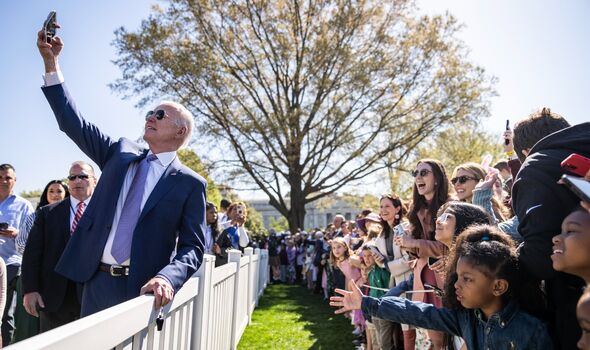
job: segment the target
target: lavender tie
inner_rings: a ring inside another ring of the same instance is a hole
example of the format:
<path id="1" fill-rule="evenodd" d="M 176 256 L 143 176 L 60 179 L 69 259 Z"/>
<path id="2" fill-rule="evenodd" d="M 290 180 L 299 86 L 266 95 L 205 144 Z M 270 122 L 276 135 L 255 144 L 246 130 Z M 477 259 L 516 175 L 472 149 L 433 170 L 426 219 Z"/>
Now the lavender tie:
<path id="1" fill-rule="evenodd" d="M 118 224 L 111 249 L 111 255 L 115 258 L 116 262 L 120 264 L 129 259 L 133 234 L 135 228 L 140 214 L 140 208 L 143 197 L 144 189 L 150 162 L 158 158 L 154 155 L 150 154 L 139 163 L 138 168 L 130 186 L 124 205 L 122 209 Z"/>

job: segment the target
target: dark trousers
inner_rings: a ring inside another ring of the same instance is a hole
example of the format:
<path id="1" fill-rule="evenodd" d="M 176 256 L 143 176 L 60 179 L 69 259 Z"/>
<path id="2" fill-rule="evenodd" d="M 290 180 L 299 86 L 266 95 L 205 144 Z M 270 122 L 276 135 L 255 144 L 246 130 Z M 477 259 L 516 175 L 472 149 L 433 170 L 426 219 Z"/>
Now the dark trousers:
<path id="1" fill-rule="evenodd" d="M 20 274 L 20 266 L 14 265 L 7 265 L 7 279 L 6 300 L 6 304 L 2 320 L 1 332 L 2 334 L 2 344 L 8 346 L 11 342 L 16 326 L 14 320 L 14 314 L 16 306 L 16 292 L 17 284 Z"/>
<path id="2" fill-rule="evenodd" d="M 57 311 L 52 312 L 40 310 L 40 332 L 44 332 L 61 326 L 79 319 L 81 306 L 79 301 L 76 284 L 70 281 L 67 286 L 66 293 L 63 303 Z"/>
<path id="3" fill-rule="evenodd" d="M 97 271 L 93 277 L 84 284 L 82 295 L 81 312 L 81 318 L 103 310 L 131 299 L 127 295 L 127 276 L 113 277 L 107 272 Z"/>

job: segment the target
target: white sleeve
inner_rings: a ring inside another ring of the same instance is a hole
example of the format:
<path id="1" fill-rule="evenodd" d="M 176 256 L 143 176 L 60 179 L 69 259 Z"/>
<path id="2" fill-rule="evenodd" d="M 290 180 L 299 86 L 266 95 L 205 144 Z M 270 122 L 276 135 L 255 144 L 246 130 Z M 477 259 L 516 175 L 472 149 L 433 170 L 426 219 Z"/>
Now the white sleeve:
<path id="1" fill-rule="evenodd" d="M 44 82 L 46 87 L 61 84 L 65 81 L 61 72 L 62 71 L 58 71 L 56 72 L 45 73 L 43 76 Z"/>
<path id="2" fill-rule="evenodd" d="M 250 241 L 246 230 L 243 226 L 239 226 L 238 228 L 239 238 L 239 245 L 242 247 L 247 247 Z"/>

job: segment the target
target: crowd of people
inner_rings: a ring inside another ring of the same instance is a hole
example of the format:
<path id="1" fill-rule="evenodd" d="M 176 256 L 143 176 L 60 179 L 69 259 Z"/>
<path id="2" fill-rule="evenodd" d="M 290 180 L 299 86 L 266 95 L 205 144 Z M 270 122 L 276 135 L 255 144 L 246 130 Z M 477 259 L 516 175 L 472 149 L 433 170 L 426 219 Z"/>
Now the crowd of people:
<path id="1" fill-rule="evenodd" d="M 565 173 L 590 181 L 590 172 L 581 171 L 590 167 L 590 122 L 572 126 L 560 115 L 544 108 L 521 120 L 504 134 L 507 159 L 489 167 L 489 158 L 480 164 L 468 163 L 456 166 L 448 177 L 444 164 L 434 159 L 419 159 L 412 174 L 415 178 L 412 198 L 406 202 L 393 194 L 382 195 L 378 211 L 367 210 L 359 214 L 351 234 L 343 234 L 341 230 L 323 232 L 331 258 L 324 267 L 327 290 L 331 305 L 339 308 L 336 312 L 350 317 L 360 337 L 356 342 L 364 349 L 553 349 L 590 349 L 590 293 L 584 291 L 590 277 L 590 204 L 559 180 Z M 582 162 L 575 166 L 561 164 L 573 154 Z"/>
<path id="2" fill-rule="evenodd" d="M 561 182 L 562 174 L 573 175 L 590 182 L 590 173 L 580 172 L 590 166 L 590 138 L 590 122 L 572 126 L 563 118 L 546 107 L 522 119 L 502 136 L 506 158 L 491 164 L 488 156 L 480 164 L 471 162 L 457 165 L 449 175 L 444 164 L 434 159 L 419 159 L 412 173 L 414 180 L 412 196 L 406 200 L 392 193 L 381 195 L 378 208 L 365 208 L 351 221 L 338 214 L 326 228 L 290 233 L 271 234 L 265 246 L 269 249 L 272 282 L 300 284 L 332 301 L 354 326 L 355 345 L 363 349 L 569 349 L 577 348 L 589 349 L 590 295 L 584 289 L 590 276 L 590 205 Z M 561 163 L 573 154 L 584 162 L 577 168 Z"/>

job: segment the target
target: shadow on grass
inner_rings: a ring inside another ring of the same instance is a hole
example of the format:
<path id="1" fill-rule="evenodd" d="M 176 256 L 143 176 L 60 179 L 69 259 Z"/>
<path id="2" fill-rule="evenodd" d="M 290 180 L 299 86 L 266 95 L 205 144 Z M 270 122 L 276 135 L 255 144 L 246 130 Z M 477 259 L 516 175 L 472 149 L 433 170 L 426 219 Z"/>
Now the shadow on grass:
<path id="1" fill-rule="evenodd" d="M 295 285 L 270 285 L 266 290 L 253 314 L 253 322 L 246 330 L 238 348 L 243 349 L 255 348 L 260 349 L 311 349 L 315 350 L 332 349 L 355 349 L 352 345 L 353 336 L 351 332 L 353 328 L 348 319 L 341 315 L 334 315 L 334 309 L 328 305 L 328 301 L 323 301 L 323 295 L 313 294 L 305 288 Z"/>

